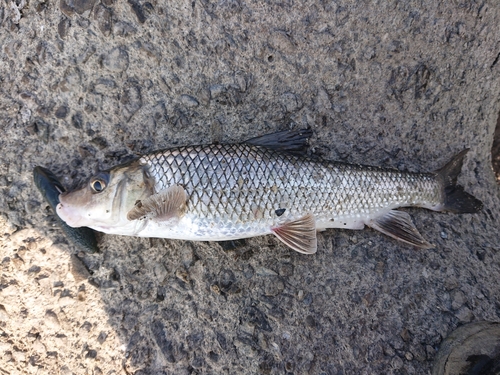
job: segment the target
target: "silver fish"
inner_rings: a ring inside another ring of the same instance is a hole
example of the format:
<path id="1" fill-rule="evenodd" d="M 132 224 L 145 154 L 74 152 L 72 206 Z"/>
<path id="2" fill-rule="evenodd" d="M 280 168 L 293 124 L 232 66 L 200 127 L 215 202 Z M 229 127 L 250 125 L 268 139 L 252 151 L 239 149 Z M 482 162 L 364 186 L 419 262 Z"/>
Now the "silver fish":
<path id="1" fill-rule="evenodd" d="M 482 203 L 456 184 L 467 149 L 462 151 L 440 170 L 434 173 L 412 173 L 374 167 L 348 164 L 299 156 L 284 151 L 294 151 L 293 147 L 302 145 L 310 133 L 297 131 L 278 133 L 256 138 L 241 144 L 218 144 L 182 147 L 155 152 L 97 174 L 81 189 L 60 195 L 56 213 L 71 227 L 85 226 L 107 233 L 136 236 L 207 241 L 229 240 L 272 234 L 292 249 L 308 255 L 317 251 L 317 232 L 329 228 L 361 229 L 366 225 L 399 240 L 421 248 L 434 247 L 423 238 L 415 227 L 408 213 L 394 209 L 401 207 L 421 207 L 436 211 L 449 211 L 459 213 L 474 213 L 482 209 Z"/>

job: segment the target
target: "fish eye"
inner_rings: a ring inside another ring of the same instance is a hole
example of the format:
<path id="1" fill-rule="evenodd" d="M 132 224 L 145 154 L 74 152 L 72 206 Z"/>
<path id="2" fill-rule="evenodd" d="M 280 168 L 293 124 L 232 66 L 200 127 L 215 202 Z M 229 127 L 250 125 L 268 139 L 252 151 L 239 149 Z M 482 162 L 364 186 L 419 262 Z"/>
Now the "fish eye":
<path id="1" fill-rule="evenodd" d="M 89 184 L 91 189 L 93 193 L 99 193 L 103 191 L 104 191 L 107 186 L 109 179 L 109 174 L 105 173 L 101 173 L 96 176 L 92 178 Z"/>
<path id="2" fill-rule="evenodd" d="M 103 180 L 97 179 L 96 179 L 92 181 L 90 185 L 93 191 L 97 193 L 98 193 L 104 190 L 106 186 L 106 184 Z"/>

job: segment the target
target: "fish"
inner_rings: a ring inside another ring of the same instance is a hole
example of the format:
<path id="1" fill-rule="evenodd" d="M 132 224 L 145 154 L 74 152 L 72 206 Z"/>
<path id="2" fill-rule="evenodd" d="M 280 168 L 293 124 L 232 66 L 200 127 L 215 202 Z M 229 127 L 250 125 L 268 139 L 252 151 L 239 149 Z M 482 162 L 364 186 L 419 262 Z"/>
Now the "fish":
<path id="1" fill-rule="evenodd" d="M 396 209 L 404 207 L 420 207 L 435 211 L 459 213 L 475 213 L 481 211 L 482 203 L 456 183 L 468 148 L 460 152 L 440 170 L 429 173 L 416 173 L 363 165 L 348 164 L 305 155 L 303 150 L 311 133 L 310 129 L 270 133 L 241 143 L 186 146 L 156 151 L 96 174 L 80 189 L 60 194 L 56 212 L 71 228 L 84 226 L 110 234 L 201 241 L 225 241 L 272 234 L 290 248 L 304 254 L 314 254 L 317 250 L 317 232 L 332 228 L 360 230 L 367 226 L 405 243 L 420 248 L 435 247 L 421 236 L 408 213 Z"/>
<path id="2" fill-rule="evenodd" d="M 56 212 L 56 208 L 59 203 L 59 195 L 66 190 L 65 189 L 53 172 L 46 168 L 37 165 L 33 170 L 33 177 L 36 186 L 44 198 L 49 204 L 54 212 Z M 96 235 L 92 229 L 85 227 L 74 228 L 69 226 L 56 214 L 59 225 L 65 234 L 73 244 L 85 251 L 90 253 L 94 253 L 98 251 L 98 247 Z"/>

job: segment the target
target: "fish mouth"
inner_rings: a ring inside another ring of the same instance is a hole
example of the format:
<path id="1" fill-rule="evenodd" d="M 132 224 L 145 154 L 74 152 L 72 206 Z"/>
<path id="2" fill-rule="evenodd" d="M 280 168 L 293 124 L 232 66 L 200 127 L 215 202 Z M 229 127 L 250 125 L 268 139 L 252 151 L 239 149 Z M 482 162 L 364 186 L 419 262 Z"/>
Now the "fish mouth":
<path id="1" fill-rule="evenodd" d="M 71 209 L 71 207 L 60 202 L 60 203 L 57 204 L 56 208 L 56 212 L 60 219 L 64 221 L 65 223 L 71 227 L 75 228 L 85 226 L 80 223 L 81 222 L 80 215 L 79 215 L 75 212 L 76 211 Z"/>
<path id="2" fill-rule="evenodd" d="M 64 192 L 60 194 L 58 198 L 59 202 L 56 207 L 56 212 L 60 219 L 64 221 L 68 225 L 75 228 L 80 227 L 88 226 L 88 221 L 84 215 L 85 209 L 85 205 L 79 204 L 81 200 L 81 191 L 76 191 L 74 192 Z"/>

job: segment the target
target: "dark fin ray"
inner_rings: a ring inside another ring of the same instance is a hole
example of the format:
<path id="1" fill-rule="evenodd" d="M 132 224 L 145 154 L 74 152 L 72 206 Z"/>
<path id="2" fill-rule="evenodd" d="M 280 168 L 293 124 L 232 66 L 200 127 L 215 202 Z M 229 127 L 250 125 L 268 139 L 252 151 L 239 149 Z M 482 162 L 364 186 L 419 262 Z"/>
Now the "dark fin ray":
<path id="1" fill-rule="evenodd" d="M 483 205 L 482 201 L 479 200 L 470 194 L 464 191 L 463 187 L 459 185 L 455 185 L 453 186 L 449 186 L 444 188 L 445 196 L 444 203 L 440 211 L 446 211 L 454 213 L 477 213 L 482 209 Z"/>
<path id="2" fill-rule="evenodd" d="M 307 140 L 312 136 L 312 129 L 302 129 L 300 130 L 287 130 L 273 133 L 253 138 L 246 141 L 244 143 L 257 146 L 268 148 L 276 151 L 292 153 L 301 153 L 308 149 L 308 144 Z"/>
<path id="3" fill-rule="evenodd" d="M 298 252 L 306 254 L 314 254 L 317 250 L 317 239 L 316 235 L 315 218 L 311 213 L 299 219 L 286 223 L 276 228 L 272 228 L 272 231 L 276 236 L 280 240 L 289 247 Z"/>
<path id="4" fill-rule="evenodd" d="M 374 219 L 367 223 L 368 226 L 385 234 L 391 237 L 404 242 L 420 248 L 431 248 L 436 247 L 424 239 L 418 231 L 413 223 L 409 214 L 401 211 L 392 210 L 382 216 Z"/>
<path id="5" fill-rule="evenodd" d="M 181 217 L 185 211 L 186 207 L 187 194 L 181 186 L 174 185 L 141 201 L 138 201 L 134 207 L 128 212 L 127 217 L 128 220 L 135 220 L 143 218 L 153 219 L 157 221 L 165 221 L 175 217 Z"/>
<path id="6" fill-rule="evenodd" d="M 60 193 L 65 191 L 65 189 L 54 174 L 49 170 L 40 166 L 36 166 L 33 171 L 34 180 L 35 184 L 44 197 L 50 205 L 54 211 L 59 202 L 59 197 Z"/>
<path id="7" fill-rule="evenodd" d="M 449 186 L 456 185 L 458 177 L 461 171 L 463 165 L 463 161 L 465 156 L 470 149 L 467 148 L 463 150 L 451 159 L 446 165 L 436 172 L 439 175 L 443 178 L 444 184 L 445 186 Z"/>
<path id="8" fill-rule="evenodd" d="M 457 180 L 462 168 L 464 157 L 470 149 L 464 149 L 442 168 L 436 172 L 436 173 L 443 183 L 444 193 L 444 200 L 443 204 L 439 206 L 438 210 L 456 213 L 475 213 L 480 211 L 483 207 L 483 203 L 470 194 L 464 191 L 463 187 L 457 184 Z"/>

